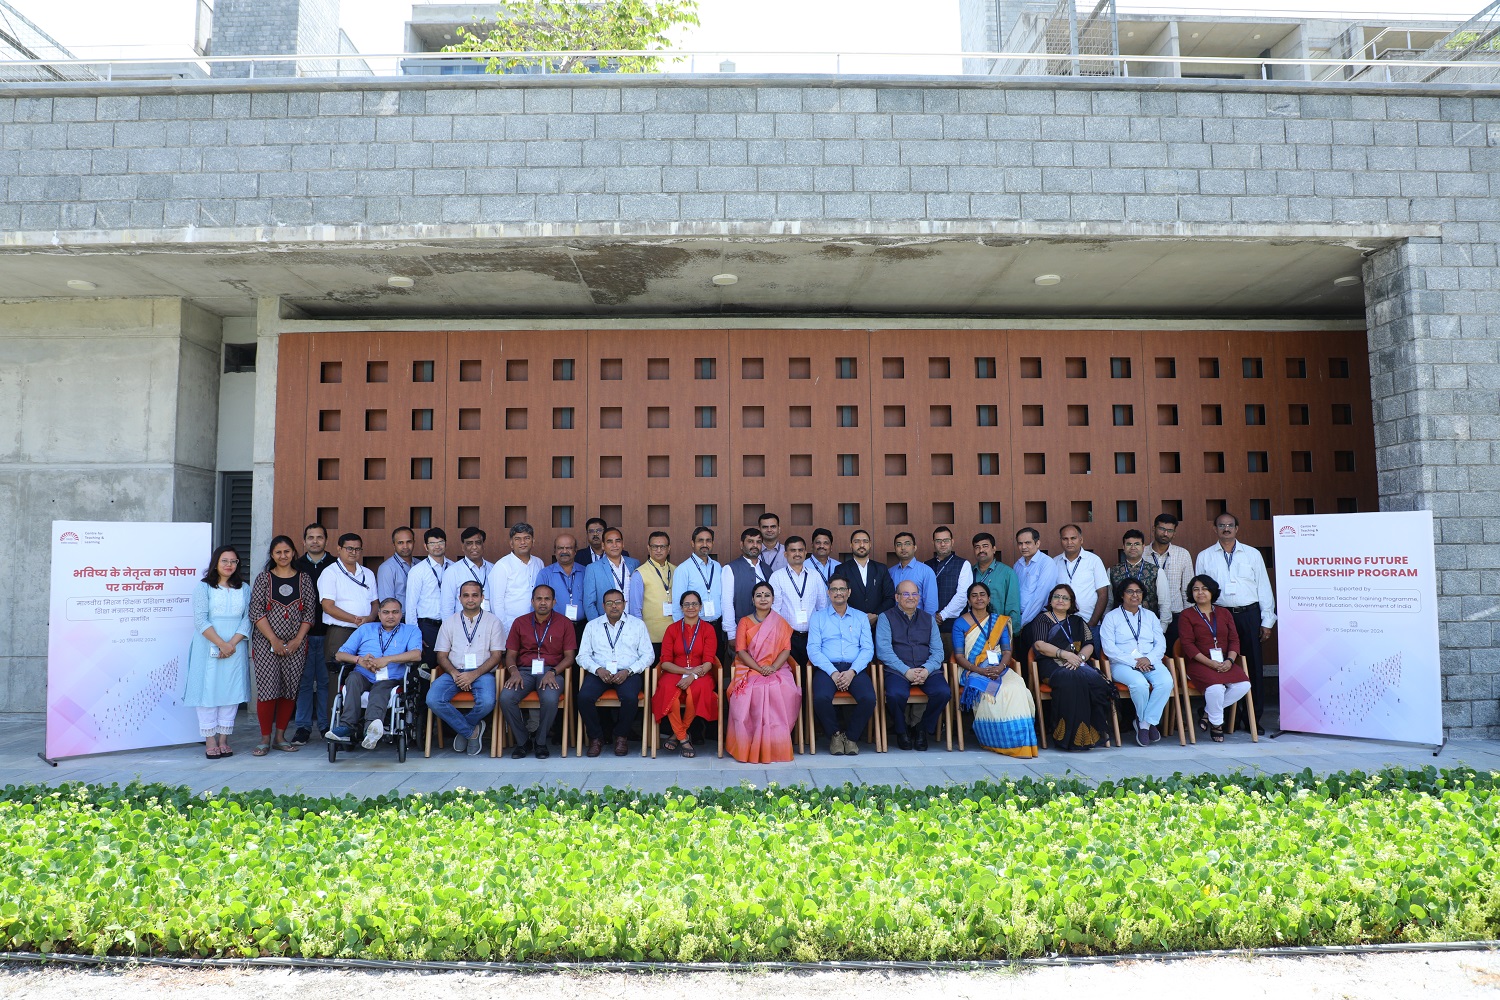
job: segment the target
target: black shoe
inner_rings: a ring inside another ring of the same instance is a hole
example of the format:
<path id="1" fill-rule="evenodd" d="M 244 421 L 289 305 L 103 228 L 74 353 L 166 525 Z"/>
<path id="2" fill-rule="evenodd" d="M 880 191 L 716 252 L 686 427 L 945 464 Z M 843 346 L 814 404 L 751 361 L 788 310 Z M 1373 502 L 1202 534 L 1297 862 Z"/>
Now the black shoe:
<path id="1" fill-rule="evenodd" d="M 511 759 L 516 760 L 523 759 L 529 755 L 533 746 L 532 742 L 529 740 L 523 743 L 518 743 L 512 750 L 510 755 Z"/>
<path id="2" fill-rule="evenodd" d="M 926 751 L 928 748 L 928 740 L 926 732 L 919 729 L 912 741 L 912 748 L 916 751 Z"/>
<path id="3" fill-rule="evenodd" d="M 534 755 L 536 759 L 542 760 L 550 758 L 550 752 L 548 748 L 548 744 L 544 741 L 536 744 Z"/>
<path id="4" fill-rule="evenodd" d="M 912 750 L 914 745 L 911 736 L 907 733 L 897 733 L 896 738 L 897 748 L 903 751 L 908 751 Z"/>
<path id="5" fill-rule="evenodd" d="M 294 746 L 300 746 L 307 745 L 310 739 L 311 734 L 309 729 L 305 728 L 298 728 L 289 743 Z"/>

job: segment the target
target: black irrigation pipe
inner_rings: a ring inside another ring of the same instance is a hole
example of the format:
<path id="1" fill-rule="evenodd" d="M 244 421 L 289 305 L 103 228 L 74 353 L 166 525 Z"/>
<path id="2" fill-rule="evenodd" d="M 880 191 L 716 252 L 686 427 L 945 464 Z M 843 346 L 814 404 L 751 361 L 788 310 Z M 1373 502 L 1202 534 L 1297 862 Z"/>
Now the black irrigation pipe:
<path id="1" fill-rule="evenodd" d="M 287 957 L 232 958 L 202 958 L 159 956 L 100 956 L 62 953 L 0 952 L 0 964 L 63 965 L 99 968 L 125 968 L 141 966 L 199 969 L 203 968 L 286 969 L 432 973 L 443 972 L 550 974 L 569 973 L 649 973 L 878 971 L 891 972 L 959 972 L 1022 968 L 1118 964 L 1128 962 L 1172 962 L 1206 958 L 1294 958 L 1330 956 L 1500 950 L 1500 939 L 1452 942 L 1340 945 L 1155 952 L 1103 955 L 1056 955 L 1008 960 L 941 961 L 709 962 L 592 961 L 554 962 L 414 961 Z"/>

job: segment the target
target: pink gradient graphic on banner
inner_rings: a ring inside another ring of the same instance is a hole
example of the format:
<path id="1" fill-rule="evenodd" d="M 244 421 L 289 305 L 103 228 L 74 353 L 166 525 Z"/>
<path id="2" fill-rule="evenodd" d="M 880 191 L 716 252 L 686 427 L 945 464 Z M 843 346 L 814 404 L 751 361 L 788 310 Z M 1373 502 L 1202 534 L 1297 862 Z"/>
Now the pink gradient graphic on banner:
<path id="1" fill-rule="evenodd" d="M 53 758 L 192 742 L 198 737 L 194 710 L 181 704 L 184 670 L 193 633 L 192 594 L 211 550 L 211 526 L 197 523 L 54 522 L 49 636 L 46 754 Z"/>

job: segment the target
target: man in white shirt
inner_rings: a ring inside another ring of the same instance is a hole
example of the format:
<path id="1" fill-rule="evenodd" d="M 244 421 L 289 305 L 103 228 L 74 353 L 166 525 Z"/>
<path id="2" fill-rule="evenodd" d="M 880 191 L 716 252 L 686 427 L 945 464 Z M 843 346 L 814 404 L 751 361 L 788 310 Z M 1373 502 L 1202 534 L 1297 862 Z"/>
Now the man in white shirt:
<path id="1" fill-rule="evenodd" d="M 410 570 L 414 564 L 412 558 L 415 542 L 415 535 L 410 527 L 402 526 L 392 532 L 393 554 L 385 560 L 377 570 L 377 584 L 378 600 L 393 598 L 404 603 Z"/>
<path id="2" fill-rule="evenodd" d="M 461 543 L 465 556 L 455 563 L 444 577 L 442 591 L 442 619 L 446 620 L 459 611 L 458 591 L 463 582 L 472 581 L 480 584 L 486 595 L 482 608 L 494 612 L 493 604 L 488 600 L 490 576 L 495 565 L 483 557 L 487 533 L 477 526 L 470 526 L 461 532 Z"/>
<path id="3" fill-rule="evenodd" d="M 786 565 L 785 546 L 779 539 L 779 531 L 780 527 L 779 516 L 773 513 L 763 513 L 758 520 L 762 543 L 762 552 L 760 557 L 763 574 L 768 580 L 773 573 Z"/>
<path id="4" fill-rule="evenodd" d="M 799 536 L 789 536 L 784 545 L 786 565 L 773 573 L 769 581 L 775 593 L 773 610 L 787 621 L 793 630 L 791 645 L 793 658 L 800 664 L 807 664 L 808 631 L 813 613 L 829 606 L 826 587 L 816 573 L 809 572 L 805 567 L 806 541 Z"/>
<path id="5" fill-rule="evenodd" d="M 727 655 L 732 648 L 738 622 L 753 612 L 752 596 L 755 584 L 766 580 L 759 563 L 762 538 L 759 528 L 745 528 L 740 535 L 741 556 L 722 566 L 721 600 L 723 629 L 728 642 L 723 648 Z"/>
<path id="6" fill-rule="evenodd" d="M 701 608 L 700 617 L 718 632 L 718 649 L 722 655 L 726 651 L 725 636 L 721 621 L 723 606 L 721 602 L 722 569 L 712 556 L 715 534 L 710 527 L 697 526 L 692 536 L 693 551 L 686 561 L 677 565 L 673 578 L 672 594 L 673 620 L 678 622 L 683 618 L 680 603 L 683 595 L 689 591 L 696 591 L 700 595 Z"/>
<path id="7" fill-rule="evenodd" d="M 1172 544 L 1180 521 L 1173 515 L 1165 513 L 1156 516 L 1153 525 L 1153 541 L 1144 556 L 1157 567 L 1160 609 L 1169 656 L 1178 636 L 1178 614 L 1190 605 L 1185 591 L 1194 572 L 1192 556 L 1182 547 Z"/>
<path id="8" fill-rule="evenodd" d="M 460 612 L 443 623 L 436 644 L 436 672 L 425 700 L 428 707 L 454 732 L 453 750 L 478 756 L 482 751 L 484 730 L 497 701 L 496 671 L 504 657 L 506 635 L 497 617 L 482 610 L 482 588 L 475 581 L 465 581 L 460 588 Z M 473 705 L 466 713 L 450 704 L 460 691 L 473 693 Z"/>
<path id="9" fill-rule="evenodd" d="M 337 652 L 361 625 L 379 620 L 376 575 L 361 564 L 362 537 L 355 533 L 343 533 L 338 540 L 338 560 L 319 577 L 317 586 L 322 612 L 322 620 L 327 628 L 326 648 Z"/>
<path id="10" fill-rule="evenodd" d="M 602 595 L 603 616 L 591 620 L 584 629 L 577 655 L 577 662 L 583 672 L 577 702 L 588 740 L 587 757 L 599 757 L 602 751 L 603 733 L 596 702 L 606 690 L 614 689 L 620 702 L 614 729 L 614 756 L 625 756 L 628 752 L 628 735 L 638 715 L 645 674 L 656 660 L 649 633 L 642 619 L 625 614 L 626 597 L 619 589 L 610 589 Z"/>
<path id="11" fill-rule="evenodd" d="M 1263 557 L 1255 547 L 1237 544 L 1238 518 L 1226 511 L 1214 520 L 1219 543 L 1200 552 L 1195 561 L 1195 573 L 1211 577 L 1221 587 L 1217 605 L 1227 607 L 1234 619 L 1240 642 L 1241 656 L 1249 673 L 1257 716 L 1262 713 L 1264 704 L 1262 642 L 1268 638 L 1276 620 L 1274 595 Z"/>
<path id="12" fill-rule="evenodd" d="M 1109 580 L 1108 573 L 1102 561 L 1096 554 L 1083 548 L 1081 528 L 1076 524 L 1067 524 L 1059 532 L 1063 551 L 1055 558 L 1058 583 L 1067 583 L 1074 590 L 1078 614 L 1085 619 L 1091 630 L 1096 630 L 1108 606 Z"/>
<path id="13" fill-rule="evenodd" d="M 495 564 L 485 591 L 489 609 L 500 619 L 502 628 L 508 632 L 514 620 L 531 612 L 532 593 L 543 567 L 543 560 L 531 554 L 534 538 L 532 526 L 525 522 L 518 522 L 509 529 L 511 552 Z"/>

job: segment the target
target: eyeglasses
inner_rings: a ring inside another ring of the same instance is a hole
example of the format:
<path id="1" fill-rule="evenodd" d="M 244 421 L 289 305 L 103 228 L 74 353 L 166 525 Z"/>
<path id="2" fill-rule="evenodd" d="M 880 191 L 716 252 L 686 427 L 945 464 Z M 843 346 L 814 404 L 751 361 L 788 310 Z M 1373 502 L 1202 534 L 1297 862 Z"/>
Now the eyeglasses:
<path id="1" fill-rule="evenodd" d="M 355 553 L 362 552 L 362 546 L 356 546 L 346 545 L 341 548 L 348 552 Z"/>
<path id="2" fill-rule="evenodd" d="M 1232 523 L 1220 523 L 1215 525 L 1218 530 L 1230 530 L 1238 526 Z"/>

